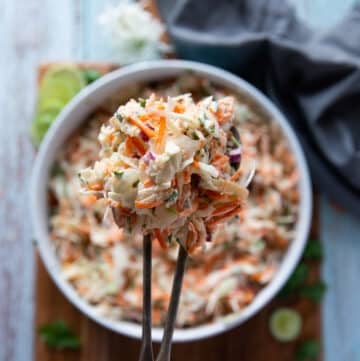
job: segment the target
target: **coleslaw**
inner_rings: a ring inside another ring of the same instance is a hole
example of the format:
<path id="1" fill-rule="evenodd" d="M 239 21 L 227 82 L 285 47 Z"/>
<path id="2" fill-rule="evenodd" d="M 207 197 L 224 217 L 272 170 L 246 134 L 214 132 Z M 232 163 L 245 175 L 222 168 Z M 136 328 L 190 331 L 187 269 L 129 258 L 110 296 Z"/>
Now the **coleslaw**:
<path id="1" fill-rule="evenodd" d="M 173 240 L 181 243 L 188 253 L 192 253 L 197 247 L 204 244 L 215 226 L 239 213 L 244 205 L 248 195 L 247 189 L 248 175 L 240 165 L 241 149 L 232 129 L 234 99 L 228 96 L 215 101 L 211 96 L 196 103 L 190 94 L 168 97 L 166 101 L 152 94 L 148 99 L 131 100 L 119 108 L 107 124 L 102 126 L 99 136 L 101 145 L 100 160 L 95 162 L 94 166 L 86 168 L 79 173 L 80 180 L 86 194 L 99 198 L 105 198 L 115 214 L 116 223 L 132 236 L 149 234 L 158 241 L 165 250 Z"/>
<path id="2" fill-rule="evenodd" d="M 101 148 L 97 138 L 100 130 L 116 110 L 119 103 L 124 103 L 133 97 L 146 99 L 153 93 L 165 97 L 191 92 L 193 99 L 199 100 L 210 95 L 216 100 L 230 95 L 234 97 L 234 124 L 241 135 L 241 158 L 256 160 L 256 173 L 249 187 L 250 191 L 246 205 L 236 217 L 214 228 L 211 242 L 205 242 L 206 253 L 199 247 L 191 254 L 185 276 L 176 327 L 188 327 L 216 321 L 220 318 L 243 311 L 254 299 L 259 291 L 270 282 L 276 273 L 283 256 L 294 236 L 298 213 L 299 194 L 296 162 L 280 127 L 243 95 L 233 93 L 191 73 L 177 78 L 149 84 L 135 84 L 110 99 L 85 121 L 83 126 L 68 140 L 59 153 L 49 182 L 49 201 L 52 212 L 49 221 L 49 229 L 64 277 L 68 280 L 81 297 L 94 307 L 104 317 L 141 323 L 142 299 L 142 237 L 129 235 L 115 225 L 109 212 L 103 217 L 108 205 L 105 198 L 97 199 L 93 194 L 81 194 L 78 173 L 98 160 Z M 165 319 L 177 253 L 176 242 L 171 242 L 167 250 L 163 250 L 158 242 L 153 243 L 153 322 L 155 326 L 163 325 Z M 235 152 L 234 161 L 239 160 L 239 154 Z"/>

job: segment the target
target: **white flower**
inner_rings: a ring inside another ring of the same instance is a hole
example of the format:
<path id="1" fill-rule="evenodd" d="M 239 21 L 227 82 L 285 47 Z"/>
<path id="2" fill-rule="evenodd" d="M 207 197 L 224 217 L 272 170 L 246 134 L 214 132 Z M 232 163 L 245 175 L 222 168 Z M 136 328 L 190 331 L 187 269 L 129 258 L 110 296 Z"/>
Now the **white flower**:
<path id="1" fill-rule="evenodd" d="M 161 57 L 162 52 L 166 50 L 166 45 L 160 41 L 161 36 L 164 32 L 164 27 L 158 20 L 142 7 L 140 3 L 127 0 L 123 0 L 119 5 L 107 8 L 99 17 L 99 23 L 104 27 L 110 38 L 117 61 L 121 64 L 126 64 L 146 60 L 156 59 Z"/>

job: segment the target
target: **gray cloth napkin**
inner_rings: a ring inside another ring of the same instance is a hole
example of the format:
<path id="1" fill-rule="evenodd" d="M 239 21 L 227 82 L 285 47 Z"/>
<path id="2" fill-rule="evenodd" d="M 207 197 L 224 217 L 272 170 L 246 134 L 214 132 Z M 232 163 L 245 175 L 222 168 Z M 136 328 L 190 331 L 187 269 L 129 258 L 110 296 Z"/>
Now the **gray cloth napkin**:
<path id="1" fill-rule="evenodd" d="M 360 5 L 355 6 L 343 21 L 328 31 L 313 31 L 297 18 L 291 6 L 284 0 L 158 0 L 158 6 L 179 57 L 213 64 L 227 69 L 241 76 L 259 88 L 271 98 L 286 115 L 301 140 L 312 171 L 313 179 L 320 189 L 341 205 L 360 216 Z"/>

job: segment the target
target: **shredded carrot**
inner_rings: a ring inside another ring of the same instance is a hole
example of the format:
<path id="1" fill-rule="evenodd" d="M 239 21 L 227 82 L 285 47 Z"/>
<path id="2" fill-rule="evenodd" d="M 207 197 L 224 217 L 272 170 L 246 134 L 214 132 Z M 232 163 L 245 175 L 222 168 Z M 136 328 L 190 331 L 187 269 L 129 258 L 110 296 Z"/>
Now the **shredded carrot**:
<path id="1" fill-rule="evenodd" d="M 177 103 L 174 108 L 173 111 L 176 113 L 183 113 L 185 112 L 185 108 L 182 104 L 178 103 Z"/>
<path id="2" fill-rule="evenodd" d="M 160 110 L 165 110 L 165 105 L 163 103 L 159 103 L 157 106 L 157 109 Z"/>
<path id="3" fill-rule="evenodd" d="M 149 208 L 153 208 L 159 206 L 161 203 L 162 205 L 162 200 L 154 200 L 156 201 L 149 202 L 135 201 L 135 207 L 140 208 L 146 209 Z"/>
<path id="4" fill-rule="evenodd" d="M 229 158 L 227 155 L 221 154 L 217 152 L 213 158 L 211 163 L 218 168 L 222 169 L 223 168 L 229 164 Z"/>
<path id="5" fill-rule="evenodd" d="M 146 153 L 146 149 L 144 143 L 137 137 L 131 137 L 130 139 L 132 143 L 132 144 L 136 149 L 141 156 L 142 156 Z"/>
<path id="6" fill-rule="evenodd" d="M 186 241 L 186 246 L 188 249 L 188 253 L 192 253 L 198 245 L 199 239 L 199 233 L 198 231 L 192 222 L 189 222 L 189 230 Z"/>
<path id="7" fill-rule="evenodd" d="M 200 203 L 198 209 L 201 210 L 207 209 L 209 206 L 209 204 L 207 203 Z"/>
<path id="8" fill-rule="evenodd" d="M 185 168 L 183 172 L 184 184 L 189 184 L 191 181 L 191 174 L 188 168 Z"/>
<path id="9" fill-rule="evenodd" d="M 151 129 L 145 124 L 135 118 L 128 118 L 130 122 L 141 130 L 150 138 L 154 137 L 155 136 L 155 132 Z"/>
<path id="10" fill-rule="evenodd" d="M 110 252 L 105 252 L 103 255 L 105 262 L 109 264 L 111 267 L 114 263 L 113 258 Z"/>
<path id="11" fill-rule="evenodd" d="M 163 236 L 160 231 L 159 229 L 155 229 L 154 231 L 156 238 L 158 241 L 162 249 L 167 249 L 167 244 L 163 237 Z"/>
<path id="12" fill-rule="evenodd" d="M 225 195 L 224 194 L 209 190 L 208 189 L 205 193 L 209 198 L 214 200 L 223 199 Z"/>
<path id="13" fill-rule="evenodd" d="M 216 113 L 217 118 L 219 123 L 221 124 L 231 120 L 233 113 L 234 103 L 234 99 L 232 98 L 224 98 L 218 102 L 218 109 Z"/>
<path id="14" fill-rule="evenodd" d="M 216 216 L 221 215 L 225 213 L 227 213 L 232 210 L 238 207 L 238 206 L 232 203 L 230 204 L 226 204 L 216 208 L 212 213 L 211 216 Z"/>
<path id="15" fill-rule="evenodd" d="M 85 196 L 81 198 L 81 201 L 82 205 L 87 206 L 85 207 L 89 207 L 91 206 L 97 201 L 97 197 L 95 195 L 89 194 L 91 195 L 85 195 Z"/>
<path id="16" fill-rule="evenodd" d="M 133 154 L 133 147 L 130 137 L 127 137 L 125 141 L 125 154 L 128 156 L 132 156 Z"/>
<path id="17" fill-rule="evenodd" d="M 236 207 L 236 208 L 229 212 L 221 216 L 210 219 L 206 224 L 207 227 L 212 228 L 220 223 L 224 222 L 227 219 L 239 213 L 241 209 L 241 207 Z"/>
<path id="18" fill-rule="evenodd" d="M 103 185 L 101 184 L 94 184 L 96 185 L 91 185 L 88 187 L 90 190 L 99 191 L 103 189 Z"/>
<path id="19" fill-rule="evenodd" d="M 196 160 L 193 161 L 193 166 L 197 169 L 199 169 L 199 162 Z"/>
<path id="20" fill-rule="evenodd" d="M 238 168 L 236 172 L 231 176 L 230 180 L 233 181 L 237 181 L 240 177 L 242 173 L 242 169 L 240 168 Z"/>
<path id="21" fill-rule="evenodd" d="M 164 140 L 166 128 L 166 118 L 164 117 L 160 117 L 160 121 L 157 135 L 156 142 L 156 148 L 157 152 L 161 153 L 164 144 Z"/>
<path id="22" fill-rule="evenodd" d="M 148 114 L 141 114 L 140 116 L 139 114 L 139 118 L 141 121 L 145 121 L 149 119 L 149 118 Z"/>
<path id="23" fill-rule="evenodd" d="M 144 187 L 150 187 L 154 185 L 153 181 L 150 179 L 148 179 L 144 181 Z"/>

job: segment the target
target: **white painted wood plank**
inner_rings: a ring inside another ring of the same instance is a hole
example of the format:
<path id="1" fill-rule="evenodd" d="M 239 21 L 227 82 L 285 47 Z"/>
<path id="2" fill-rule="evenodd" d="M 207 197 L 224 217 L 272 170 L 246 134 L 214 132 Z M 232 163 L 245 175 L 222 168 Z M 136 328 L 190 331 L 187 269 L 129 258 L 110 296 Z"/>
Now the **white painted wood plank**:
<path id="1" fill-rule="evenodd" d="M 76 33 L 78 20 L 76 9 L 78 2 L 69 0 L 56 1 L 50 0 L 0 0 L 0 64 L 1 74 L 0 101 L 1 116 L 0 121 L 0 157 L 1 161 L 0 176 L 0 226 L 1 230 L 0 241 L 0 361 L 30 361 L 32 357 L 33 323 L 33 289 L 34 273 L 33 250 L 28 204 L 28 189 L 33 157 L 33 150 L 27 135 L 34 108 L 36 83 L 36 65 L 45 59 L 71 59 L 78 51 L 78 41 Z"/>
<path id="2" fill-rule="evenodd" d="M 325 29 L 335 25 L 339 20 L 344 17 L 349 10 L 351 6 L 360 0 L 293 0 L 289 0 L 296 9 L 300 18 L 305 22 L 312 27 L 319 29 Z"/>
<path id="3" fill-rule="evenodd" d="M 82 31 L 84 35 L 83 39 L 84 53 L 84 58 L 87 59 L 102 61 L 111 61 L 114 57 L 109 40 L 104 33 L 102 28 L 98 23 L 98 18 L 105 8 L 112 5 L 117 4 L 125 0 L 82 0 L 81 13 L 83 14 Z"/>
<path id="4" fill-rule="evenodd" d="M 356 361 L 360 360 L 360 293 L 359 285 L 360 275 L 360 221 L 346 213 L 340 212 L 331 207 L 327 201 L 323 199 L 321 210 L 321 229 L 322 237 L 325 247 L 325 261 L 323 267 L 323 276 L 328 286 L 328 291 L 325 299 L 323 311 L 323 329 L 324 335 L 325 357 L 325 361 Z"/>

